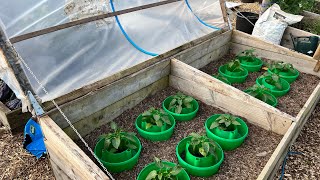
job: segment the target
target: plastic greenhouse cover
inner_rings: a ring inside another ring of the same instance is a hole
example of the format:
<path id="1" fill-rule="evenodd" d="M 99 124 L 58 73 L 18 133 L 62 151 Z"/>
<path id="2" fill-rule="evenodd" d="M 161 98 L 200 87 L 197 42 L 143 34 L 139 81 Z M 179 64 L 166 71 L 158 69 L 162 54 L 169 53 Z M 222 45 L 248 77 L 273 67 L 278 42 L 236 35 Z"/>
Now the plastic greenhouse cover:
<path id="1" fill-rule="evenodd" d="M 27 70 L 25 72 L 32 86 L 43 102 L 48 101 L 90 84 L 156 56 L 210 33 L 224 26 L 223 18 L 219 0 L 186 0 L 173 3 L 109 18 L 62 30 L 13 44 L 20 55 L 27 63 L 31 69 L 48 91 L 49 95 L 45 94 Z M 83 18 L 109 12 L 116 11 L 161 1 L 159 0 L 113 0 L 112 3 L 108 0 L 44 0 L 40 1 L 28 0 L 11 0 L 0 3 L 0 18 L 4 25 L 7 36 L 12 37 L 37 30 Z"/>

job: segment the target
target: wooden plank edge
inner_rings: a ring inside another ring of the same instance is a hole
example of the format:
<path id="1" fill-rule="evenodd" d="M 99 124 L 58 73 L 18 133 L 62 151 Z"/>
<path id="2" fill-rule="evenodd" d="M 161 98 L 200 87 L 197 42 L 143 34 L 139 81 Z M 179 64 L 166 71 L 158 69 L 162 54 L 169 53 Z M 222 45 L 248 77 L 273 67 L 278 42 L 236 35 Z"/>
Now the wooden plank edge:
<path id="1" fill-rule="evenodd" d="M 307 121 L 311 115 L 320 98 L 320 83 L 315 89 L 312 94 L 307 101 L 304 106 L 299 113 L 296 118 L 298 120 L 294 121 L 288 130 L 286 134 L 285 134 L 265 166 L 258 177 L 259 180 L 263 180 L 272 179 L 278 171 L 280 166 L 286 155 L 288 151 L 290 146 L 294 143 L 296 139 L 299 135 L 304 125 Z"/>
<path id="2" fill-rule="evenodd" d="M 81 149 L 74 143 L 50 117 L 45 116 L 38 119 L 40 125 L 44 136 L 44 140 L 51 162 L 54 162 L 53 166 L 54 174 L 63 174 L 63 177 L 68 177 L 68 179 L 84 179 L 82 180 L 91 179 L 97 179 L 106 180 L 110 179 Z M 63 172 L 57 172 L 61 170 Z"/>

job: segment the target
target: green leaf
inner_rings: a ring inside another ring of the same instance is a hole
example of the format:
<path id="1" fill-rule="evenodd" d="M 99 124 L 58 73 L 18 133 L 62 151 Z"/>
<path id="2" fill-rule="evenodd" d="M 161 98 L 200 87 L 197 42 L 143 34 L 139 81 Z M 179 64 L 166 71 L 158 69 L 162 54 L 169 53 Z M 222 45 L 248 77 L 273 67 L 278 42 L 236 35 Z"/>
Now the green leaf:
<path id="1" fill-rule="evenodd" d="M 156 121 L 160 120 L 160 115 L 156 114 L 153 114 L 154 121 L 155 119 Z"/>
<path id="2" fill-rule="evenodd" d="M 137 146 L 133 144 L 130 143 L 126 145 L 129 149 L 137 149 Z"/>
<path id="3" fill-rule="evenodd" d="M 111 121 L 110 124 L 111 129 L 116 130 L 117 128 L 117 124 L 115 122 Z"/>
<path id="4" fill-rule="evenodd" d="M 175 113 L 180 114 L 181 114 L 182 108 L 182 106 L 177 106 L 175 110 Z"/>
<path id="5" fill-rule="evenodd" d="M 159 168 L 163 168 L 163 164 L 161 160 L 159 158 L 155 157 L 154 156 L 154 161 L 157 167 Z"/>
<path id="6" fill-rule="evenodd" d="M 203 148 L 206 154 L 208 154 L 210 147 L 208 142 L 203 142 L 205 143 L 202 143 Z"/>
<path id="7" fill-rule="evenodd" d="M 115 149 L 118 149 L 120 145 L 121 141 L 120 137 L 116 137 L 112 139 L 112 144 Z"/>
<path id="8" fill-rule="evenodd" d="M 152 170 L 148 175 L 146 178 L 146 180 L 150 180 L 155 179 L 157 175 L 157 171 L 156 170 Z"/>
<path id="9" fill-rule="evenodd" d="M 216 121 L 215 121 L 211 124 L 210 129 L 213 129 L 219 126 L 219 123 Z"/>
<path id="10" fill-rule="evenodd" d="M 166 124 L 171 125 L 172 124 L 171 121 L 170 121 L 168 116 L 162 116 L 162 119 Z"/>
<path id="11" fill-rule="evenodd" d="M 182 100 L 180 99 L 179 98 L 177 102 L 179 103 L 177 104 L 181 106 L 182 104 Z"/>
<path id="12" fill-rule="evenodd" d="M 134 137 L 135 136 L 125 135 L 124 137 L 131 142 L 135 143 L 136 141 Z"/>
<path id="13" fill-rule="evenodd" d="M 152 115 L 151 112 L 147 111 L 146 111 L 141 115 L 144 116 L 151 116 Z"/>
<path id="14" fill-rule="evenodd" d="M 183 169 L 181 166 L 178 165 L 176 166 L 172 169 L 171 174 L 174 176 L 178 175 Z"/>
<path id="15" fill-rule="evenodd" d="M 162 127 L 163 125 L 163 124 L 161 120 L 158 120 L 157 119 L 156 124 L 158 127 Z"/>
<path id="16" fill-rule="evenodd" d="M 204 149 L 205 148 L 200 147 L 199 149 L 199 153 L 203 156 L 206 157 L 207 155 L 207 154 Z"/>
<path id="17" fill-rule="evenodd" d="M 152 127 L 152 124 L 151 123 L 147 123 L 146 125 L 146 129 L 148 129 Z"/>
<path id="18" fill-rule="evenodd" d="M 104 150 L 110 149 L 109 148 L 109 147 L 111 143 L 110 139 L 105 139 L 104 146 Z"/>
<path id="19" fill-rule="evenodd" d="M 196 133 L 190 133 L 190 137 L 191 136 L 198 139 L 198 138 L 202 137 L 198 134 Z"/>
<path id="20" fill-rule="evenodd" d="M 169 105 L 169 107 L 173 106 L 173 104 L 174 106 L 177 101 L 176 99 L 172 99 Z"/>
<path id="21" fill-rule="evenodd" d="M 115 153 L 117 150 L 118 149 L 112 148 L 108 151 L 111 153 Z"/>
<path id="22" fill-rule="evenodd" d="M 137 134 L 133 132 L 127 132 L 126 134 L 129 136 L 135 136 Z"/>
<path id="23" fill-rule="evenodd" d="M 273 85 L 275 85 L 277 89 L 281 90 L 282 88 L 282 87 L 281 83 L 276 83 Z"/>
<path id="24" fill-rule="evenodd" d="M 225 123 L 226 127 L 228 127 L 232 124 L 231 123 L 230 121 L 226 121 Z"/>
<path id="25" fill-rule="evenodd" d="M 186 108 L 190 109 L 194 106 L 190 103 L 186 103 L 184 104 Z"/>
<path id="26" fill-rule="evenodd" d="M 193 101 L 193 98 L 189 96 L 183 100 L 184 104 L 189 103 Z"/>
<path id="27" fill-rule="evenodd" d="M 232 121 L 232 124 L 237 126 L 241 125 L 238 121 L 234 120 L 236 121 Z"/>

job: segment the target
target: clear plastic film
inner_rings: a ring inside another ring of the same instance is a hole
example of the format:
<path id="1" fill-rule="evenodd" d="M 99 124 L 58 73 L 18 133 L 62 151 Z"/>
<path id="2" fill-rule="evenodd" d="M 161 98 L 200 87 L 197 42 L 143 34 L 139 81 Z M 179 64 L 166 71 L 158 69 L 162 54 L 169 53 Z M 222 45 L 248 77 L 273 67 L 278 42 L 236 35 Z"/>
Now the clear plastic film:
<path id="1" fill-rule="evenodd" d="M 48 101 L 90 84 L 147 60 L 156 55 L 161 54 L 217 30 L 224 25 L 220 4 L 218 0 L 187 0 L 121 15 L 117 17 L 109 18 L 62 30 L 30 39 L 14 44 L 18 52 L 48 91 L 49 95 L 44 94 L 36 82 L 26 70 L 25 72 L 37 95 L 44 101 Z M 112 5 L 109 0 L 70 0 L 38 1 L 28 0 L 22 1 L 12 0 L 0 5 L 0 18 L 3 22 L 9 37 L 11 37 L 90 16 L 144 5 L 161 1 L 159 0 L 128 0 L 124 1 L 113 0 Z M 9 8 L 14 9 L 10 12 Z"/>

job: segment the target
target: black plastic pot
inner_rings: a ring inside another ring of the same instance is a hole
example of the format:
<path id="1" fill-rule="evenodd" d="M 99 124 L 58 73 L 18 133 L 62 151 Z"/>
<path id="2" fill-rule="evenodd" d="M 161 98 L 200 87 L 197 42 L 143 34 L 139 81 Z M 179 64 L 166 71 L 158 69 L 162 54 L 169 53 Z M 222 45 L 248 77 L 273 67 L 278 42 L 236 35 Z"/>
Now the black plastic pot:
<path id="1" fill-rule="evenodd" d="M 256 1 L 254 0 L 241 0 L 241 2 L 246 3 L 254 3 Z"/>
<path id="2" fill-rule="evenodd" d="M 259 15 L 255 13 L 247 12 L 238 12 L 237 14 L 236 25 L 236 29 L 240 31 L 244 32 L 248 34 L 252 34 L 252 32 L 254 27 L 255 26 L 250 23 L 251 21 L 254 25 L 255 24 L 259 18 Z M 249 20 L 250 22 L 247 21 Z"/>

